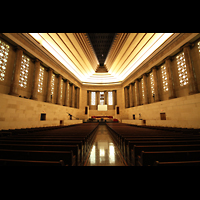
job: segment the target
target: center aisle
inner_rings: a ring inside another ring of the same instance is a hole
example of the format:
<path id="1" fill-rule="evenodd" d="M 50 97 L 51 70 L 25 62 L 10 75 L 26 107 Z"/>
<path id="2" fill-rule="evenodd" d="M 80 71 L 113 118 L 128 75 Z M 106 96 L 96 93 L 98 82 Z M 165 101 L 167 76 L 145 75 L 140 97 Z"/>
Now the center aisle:
<path id="1" fill-rule="evenodd" d="M 117 147 L 114 143 L 112 139 L 109 134 L 109 131 L 106 125 L 99 125 L 99 126 L 96 133 L 96 137 L 92 146 L 91 151 L 85 166 L 125 166 L 124 162 L 123 164 L 123 159 Z"/>

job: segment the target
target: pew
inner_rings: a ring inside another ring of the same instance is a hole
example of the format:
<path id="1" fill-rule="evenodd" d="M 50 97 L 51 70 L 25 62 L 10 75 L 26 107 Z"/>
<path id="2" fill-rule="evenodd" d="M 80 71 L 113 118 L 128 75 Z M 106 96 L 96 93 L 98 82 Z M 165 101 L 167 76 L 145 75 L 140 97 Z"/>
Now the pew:
<path id="1" fill-rule="evenodd" d="M 163 162 L 155 161 L 153 166 L 200 166 L 200 160 L 196 160 L 198 161 L 183 161 L 169 162 Z"/>
<path id="2" fill-rule="evenodd" d="M 180 161 L 192 161 L 199 160 L 200 154 L 200 150 L 190 150 L 186 151 L 154 151 L 148 152 L 142 151 L 140 156 L 138 156 L 138 161 L 136 164 L 136 165 L 141 166 L 153 166 L 155 161 L 167 162 Z"/>
<path id="3" fill-rule="evenodd" d="M 8 159 L 0 159 L 0 166 L 69 166 L 64 164 L 63 160 L 57 161 L 44 161 L 28 160 L 24 160 Z"/>
<path id="4" fill-rule="evenodd" d="M 130 159 L 131 151 L 132 148 L 133 150 L 134 145 L 179 145 L 194 144 L 200 144 L 200 140 L 163 140 L 165 141 L 159 140 L 161 141 L 157 140 L 159 141 L 129 141 L 127 146 L 127 150 L 129 159 Z"/>
<path id="5" fill-rule="evenodd" d="M 78 145 L 40 145 L 20 144 L 0 144 L 0 149 L 4 149 L 21 150 L 30 150 L 47 151 L 70 151 L 72 150 L 74 155 L 76 156 L 76 166 L 80 166 L 81 160 L 83 160 L 83 158 L 81 158 L 81 153 Z"/>
<path id="6" fill-rule="evenodd" d="M 65 165 L 74 166 L 76 165 L 76 158 L 75 154 L 74 156 L 72 151 L 45 151 L 27 150 L 20 150 L 4 149 L 0 149 L 0 159 L 10 159 L 25 160 L 29 160 L 48 161 L 58 161 L 63 160 L 63 161 Z"/>
<path id="7" fill-rule="evenodd" d="M 150 141 L 160 144 L 158 143 L 166 144 L 175 142 L 174 144 L 177 142 L 181 141 L 186 143 L 190 143 L 190 140 L 192 144 L 194 142 L 200 143 L 200 140 L 195 140 L 195 142 L 193 137 L 187 137 L 189 138 L 183 137 L 155 137 L 146 137 L 144 138 L 130 138 L 126 139 L 124 143 L 123 150 L 124 155 L 127 159 L 127 161 L 130 161 L 131 150 L 134 148 L 134 142 L 137 141 L 141 142 L 146 141 Z M 196 138 L 196 139 L 200 139 L 200 138 Z"/>
<path id="8" fill-rule="evenodd" d="M 196 150 L 200 150 L 200 144 L 187 144 L 185 145 L 134 145 L 133 149 L 131 149 L 131 158 L 130 162 L 132 166 L 136 166 L 135 165 L 137 162 L 137 158 L 141 153 L 143 151 L 147 152 L 148 151 L 179 151 Z"/>
<path id="9" fill-rule="evenodd" d="M 168 151 L 172 150 L 176 151 L 191 150 L 200 150 L 199 146 L 200 144 L 199 130 L 185 129 L 162 128 L 154 127 L 149 128 L 145 127 L 139 127 L 132 125 L 119 123 L 117 124 L 106 124 L 109 130 L 113 139 L 117 145 L 128 164 L 134 166 L 137 161 L 138 154 L 142 151 Z M 135 153 L 134 146 L 142 146 L 139 150 L 137 149 L 138 152 Z M 152 146 L 152 148 L 147 149 L 149 145 Z M 166 145 L 171 146 L 166 148 Z M 178 144 L 180 146 L 174 146 Z M 155 145 L 157 147 L 155 150 Z M 154 150 L 153 148 L 154 144 Z"/>
<path id="10" fill-rule="evenodd" d="M 65 152 L 69 151 L 73 153 L 73 163 L 72 162 L 67 165 L 71 166 L 80 165 L 84 163 L 84 159 L 86 158 L 90 148 L 94 140 L 96 130 L 99 124 L 97 122 L 92 124 L 83 124 L 75 125 L 64 127 L 51 127 L 35 128 L 25 129 L 9 130 L 12 131 L 5 134 L 2 131 L 2 137 L 0 137 L 0 151 L 3 152 L 1 156 L 5 155 L 4 159 L 9 159 L 6 156 L 18 154 L 19 158 L 16 160 L 25 160 L 22 155 L 30 154 L 32 156 L 36 154 L 42 154 L 46 151 L 50 152 L 45 155 L 52 153 L 52 157 L 55 157 L 52 152 L 54 151 L 57 155 L 61 154 L 64 150 Z M 16 164 L 21 162 L 15 161 L 17 157 L 13 157 L 9 163 Z M 42 161 L 33 157 L 30 159 L 27 156 L 26 160 L 29 160 Z M 28 165 L 32 163 L 30 162 Z M 74 161 L 75 157 L 75 163 Z"/>

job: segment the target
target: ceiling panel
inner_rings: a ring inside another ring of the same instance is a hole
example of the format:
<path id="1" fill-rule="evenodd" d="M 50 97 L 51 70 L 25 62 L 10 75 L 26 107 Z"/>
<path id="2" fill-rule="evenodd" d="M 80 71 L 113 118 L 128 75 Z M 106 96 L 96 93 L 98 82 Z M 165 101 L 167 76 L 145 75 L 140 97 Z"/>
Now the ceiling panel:
<path id="1" fill-rule="evenodd" d="M 134 72 L 144 61 L 168 39 L 174 35 L 170 33 L 97 33 L 39 33 L 29 34 L 38 42 L 58 60 L 80 80 L 84 84 L 112 84 L 117 83 L 119 84 L 128 77 L 130 73 Z M 104 66 L 109 71 L 106 73 L 100 73 L 99 66 L 100 65 Z"/>

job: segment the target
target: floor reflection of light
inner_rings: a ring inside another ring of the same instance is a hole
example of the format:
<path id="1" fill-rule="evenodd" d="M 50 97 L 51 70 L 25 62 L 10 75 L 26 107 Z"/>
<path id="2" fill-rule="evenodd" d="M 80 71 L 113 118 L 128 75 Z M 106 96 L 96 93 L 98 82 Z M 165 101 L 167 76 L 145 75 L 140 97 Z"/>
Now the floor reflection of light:
<path id="1" fill-rule="evenodd" d="M 105 150 L 104 149 L 100 149 L 100 157 L 105 156 Z"/>
<path id="2" fill-rule="evenodd" d="M 96 161 L 96 157 L 95 152 L 96 154 L 95 149 L 95 145 L 93 145 L 92 150 L 90 154 L 90 162 L 91 164 L 95 164 Z"/>
<path id="3" fill-rule="evenodd" d="M 109 163 L 114 163 L 115 161 L 115 153 L 114 144 L 113 143 L 109 143 Z"/>

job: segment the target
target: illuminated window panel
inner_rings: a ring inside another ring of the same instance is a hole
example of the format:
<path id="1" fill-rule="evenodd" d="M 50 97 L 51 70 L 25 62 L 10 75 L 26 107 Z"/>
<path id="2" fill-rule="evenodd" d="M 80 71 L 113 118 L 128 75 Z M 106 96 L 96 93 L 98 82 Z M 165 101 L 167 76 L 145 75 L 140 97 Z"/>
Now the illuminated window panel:
<path id="1" fill-rule="evenodd" d="M 154 79 L 152 71 L 150 74 L 150 78 L 151 90 L 152 94 L 154 94 Z"/>
<path id="2" fill-rule="evenodd" d="M 108 92 L 108 105 L 113 105 L 113 92 Z"/>
<path id="3" fill-rule="evenodd" d="M 42 93 L 43 85 L 44 72 L 44 68 L 40 66 L 39 76 L 38 85 L 38 92 L 41 93 Z"/>
<path id="4" fill-rule="evenodd" d="M 61 79 L 61 99 L 62 99 L 63 87 L 63 79 Z"/>
<path id="5" fill-rule="evenodd" d="M 53 97 L 54 92 L 55 80 L 55 74 L 52 74 L 51 87 L 51 94 Z"/>
<path id="6" fill-rule="evenodd" d="M 9 50 L 9 45 L 7 45 L 3 42 L 0 40 L 0 81 L 4 81 L 5 77 L 6 68 L 8 56 Z"/>
<path id="7" fill-rule="evenodd" d="M 184 52 L 181 53 L 177 56 L 176 57 L 177 66 L 178 70 L 179 80 L 180 86 L 183 86 L 188 84 L 188 79 L 186 67 L 185 61 Z"/>
<path id="8" fill-rule="evenodd" d="M 91 92 L 91 105 L 96 105 L 96 92 Z"/>
<path id="9" fill-rule="evenodd" d="M 23 55 L 22 54 L 21 68 L 20 72 L 19 85 L 24 88 L 28 87 L 27 86 L 28 75 L 30 60 L 27 56 Z"/>
<path id="10" fill-rule="evenodd" d="M 142 77 L 141 81 L 142 85 L 142 100 L 144 103 L 144 81 Z"/>
<path id="11" fill-rule="evenodd" d="M 161 66 L 161 73 L 163 85 L 163 90 L 164 92 L 168 91 L 168 85 L 167 74 L 165 65 Z"/>

